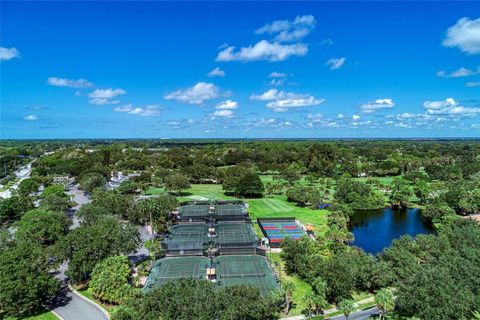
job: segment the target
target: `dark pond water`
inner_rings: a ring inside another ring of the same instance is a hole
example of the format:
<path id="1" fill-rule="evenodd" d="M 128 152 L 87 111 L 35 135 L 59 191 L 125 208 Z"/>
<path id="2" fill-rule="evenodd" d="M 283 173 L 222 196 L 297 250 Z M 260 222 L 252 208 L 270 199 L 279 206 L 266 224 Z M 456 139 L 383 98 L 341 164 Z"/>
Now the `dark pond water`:
<path id="1" fill-rule="evenodd" d="M 398 210 L 394 210 L 389 207 L 384 209 L 359 211 L 351 219 L 351 227 L 350 231 L 354 234 L 355 238 L 353 245 L 360 247 L 369 253 L 375 254 L 381 251 L 390 245 L 393 240 L 407 234 L 413 236 L 420 234 L 432 234 L 434 231 L 430 224 L 424 222 L 421 217 L 421 213 L 419 209 L 413 208 Z"/>

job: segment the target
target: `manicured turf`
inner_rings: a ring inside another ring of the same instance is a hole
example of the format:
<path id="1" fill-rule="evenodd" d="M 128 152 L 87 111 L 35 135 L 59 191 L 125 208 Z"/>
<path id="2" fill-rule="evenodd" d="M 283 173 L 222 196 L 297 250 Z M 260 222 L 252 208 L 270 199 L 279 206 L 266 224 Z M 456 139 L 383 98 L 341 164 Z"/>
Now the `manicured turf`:
<path id="1" fill-rule="evenodd" d="M 253 220 L 260 218 L 292 217 L 294 217 L 304 224 L 312 224 L 315 228 L 317 232 L 322 232 L 326 231 L 326 224 L 328 212 L 327 210 L 313 210 L 308 208 L 304 208 L 296 206 L 295 203 L 288 202 L 286 196 L 274 196 L 270 198 L 253 199 L 247 200 L 249 206 L 248 210 Z"/>
<path id="2" fill-rule="evenodd" d="M 257 218 L 268 218 L 283 217 L 287 216 L 291 217 L 295 217 L 301 222 L 305 224 L 311 224 L 316 228 L 317 232 L 322 232 L 326 231 L 326 222 L 328 210 L 314 210 L 307 208 L 298 207 L 295 203 L 288 202 L 286 196 L 281 196 L 277 195 L 270 197 L 265 197 L 258 199 L 242 199 L 249 204 L 248 210 L 252 219 L 255 222 Z M 233 200 L 238 198 L 224 195 L 222 186 L 218 184 L 192 184 L 191 188 L 187 189 L 188 196 L 183 196 L 176 198 L 180 201 L 200 200 L 202 198 L 221 200 Z M 160 194 L 165 192 L 162 188 L 151 188 L 145 193 L 150 194 Z"/>
<path id="3" fill-rule="evenodd" d="M 280 277 L 280 283 L 290 282 L 294 284 L 294 289 L 292 292 L 292 298 L 293 304 L 288 316 L 302 315 L 307 306 L 304 300 L 304 296 L 308 293 L 312 292 L 313 290 L 311 286 L 299 278 L 294 276 L 287 275 L 284 269 L 284 263 L 281 259 L 280 254 L 276 253 L 272 253 L 268 255 L 268 257 L 272 264 L 276 269 Z"/>
<path id="4" fill-rule="evenodd" d="M 28 317 L 23 317 L 19 318 L 15 317 L 8 317 L 4 319 L 6 320 L 58 320 L 58 319 L 52 312 L 48 311 L 43 311 L 36 315 Z"/>

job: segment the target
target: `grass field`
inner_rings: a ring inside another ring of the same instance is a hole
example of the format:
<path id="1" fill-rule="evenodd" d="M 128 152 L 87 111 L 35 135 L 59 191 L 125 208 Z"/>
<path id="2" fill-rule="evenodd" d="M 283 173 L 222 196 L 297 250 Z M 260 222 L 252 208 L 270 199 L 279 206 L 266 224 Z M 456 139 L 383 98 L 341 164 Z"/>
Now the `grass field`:
<path id="1" fill-rule="evenodd" d="M 58 320 L 58 318 L 51 312 L 46 310 L 41 312 L 40 312 L 37 314 L 32 316 L 26 317 L 8 317 L 4 319 L 6 320 Z"/>
<path id="2" fill-rule="evenodd" d="M 312 292 L 312 287 L 308 284 L 297 277 L 293 276 L 287 275 L 284 269 L 284 263 L 280 256 L 280 254 L 276 253 L 269 253 L 268 257 L 271 263 L 275 268 L 280 277 L 280 283 L 290 282 L 294 284 L 294 289 L 292 292 L 292 300 L 293 304 L 288 316 L 292 316 L 301 315 L 307 306 L 304 300 L 304 296 L 308 293 Z"/>
<path id="3" fill-rule="evenodd" d="M 260 218 L 289 217 L 294 217 L 304 224 L 312 224 L 315 228 L 316 232 L 326 232 L 326 223 L 328 214 L 328 210 L 314 210 L 307 208 L 298 207 L 293 202 L 288 202 L 286 196 L 274 196 L 270 198 L 252 199 L 246 200 L 250 207 L 248 209 L 253 220 Z"/>
<path id="4" fill-rule="evenodd" d="M 311 224 L 316 228 L 317 232 L 324 232 L 326 229 L 326 219 L 328 214 L 328 210 L 314 210 L 307 208 L 298 207 L 293 202 L 288 202 L 286 196 L 275 195 L 277 196 L 267 197 L 256 199 L 244 199 L 249 205 L 248 211 L 254 223 L 257 218 L 288 217 L 294 217 L 305 224 Z M 224 195 L 221 185 L 215 184 L 194 184 L 184 192 L 189 195 L 176 198 L 181 201 L 208 199 L 233 200 L 238 198 Z M 150 188 L 145 194 L 161 194 L 165 192 L 162 188 Z"/>

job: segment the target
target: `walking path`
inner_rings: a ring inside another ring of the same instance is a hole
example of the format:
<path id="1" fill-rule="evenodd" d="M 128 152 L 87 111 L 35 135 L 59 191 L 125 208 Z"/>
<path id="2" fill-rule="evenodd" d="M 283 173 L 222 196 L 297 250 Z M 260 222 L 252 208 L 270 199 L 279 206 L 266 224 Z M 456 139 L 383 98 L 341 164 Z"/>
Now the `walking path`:
<path id="1" fill-rule="evenodd" d="M 368 319 L 372 315 L 378 314 L 379 312 L 378 308 L 376 306 L 356 311 L 349 316 L 349 320 L 364 320 Z M 331 320 L 342 320 L 346 319 L 345 316 L 341 315 L 330 317 L 327 315 L 335 313 L 339 311 L 336 307 L 324 311 L 324 318 Z M 370 303 L 374 301 L 374 297 L 370 297 L 356 302 L 356 304 L 360 306 Z M 281 320 L 303 320 L 308 318 L 303 315 L 297 315 L 299 316 L 294 316 L 286 318 L 281 318 Z"/>

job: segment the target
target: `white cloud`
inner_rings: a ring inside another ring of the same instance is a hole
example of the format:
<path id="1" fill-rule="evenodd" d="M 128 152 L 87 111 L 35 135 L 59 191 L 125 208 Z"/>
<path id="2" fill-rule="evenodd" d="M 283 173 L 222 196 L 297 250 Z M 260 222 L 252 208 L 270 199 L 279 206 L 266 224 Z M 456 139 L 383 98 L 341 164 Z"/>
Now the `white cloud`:
<path id="1" fill-rule="evenodd" d="M 278 91 L 277 89 L 271 89 L 260 95 L 251 95 L 249 99 L 256 100 L 265 101 L 269 101 L 266 106 L 276 112 L 285 112 L 292 108 L 297 108 L 302 107 L 319 105 L 325 101 L 324 99 L 317 99 L 313 96 L 308 94 L 300 94 L 282 91 Z"/>
<path id="2" fill-rule="evenodd" d="M 302 16 L 297 16 L 293 21 L 287 20 L 276 20 L 263 26 L 255 31 L 256 34 L 275 34 L 274 40 L 279 42 L 283 42 L 298 41 L 306 36 L 314 29 L 316 25 L 316 21 L 313 15 L 304 15 Z"/>
<path id="3" fill-rule="evenodd" d="M 467 87 L 480 87 L 480 82 L 468 82 L 464 85 Z"/>
<path id="4" fill-rule="evenodd" d="M 275 86 L 280 86 L 284 84 L 287 80 L 288 75 L 284 73 L 277 72 L 273 72 L 268 75 L 269 78 L 272 78 L 269 83 L 270 85 Z"/>
<path id="5" fill-rule="evenodd" d="M 170 100 L 175 100 L 191 104 L 202 104 L 204 101 L 217 98 L 222 96 L 219 88 L 215 85 L 211 83 L 199 82 L 192 87 L 184 89 L 180 89 L 170 93 L 164 96 L 165 99 Z M 227 93 L 222 95 L 228 95 L 228 91 Z"/>
<path id="6" fill-rule="evenodd" d="M 320 44 L 326 46 L 330 46 L 334 44 L 334 41 L 332 39 L 328 38 L 327 38 L 323 40 L 322 40 Z"/>
<path id="7" fill-rule="evenodd" d="M 280 86 L 284 84 L 285 84 L 286 80 L 286 78 L 282 78 L 278 79 L 272 79 L 269 83 L 270 85 L 275 86 Z"/>
<path id="8" fill-rule="evenodd" d="M 374 101 L 371 101 L 367 103 L 360 106 L 360 108 L 362 111 L 362 113 L 373 113 L 379 110 L 385 109 L 389 109 L 394 108 L 395 104 L 392 99 L 386 98 L 388 99 L 378 99 Z"/>
<path id="9" fill-rule="evenodd" d="M 451 26 L 447 31 L 446 37 L 442 43 L 444 46 L 451 47 L 458 47 L 462 51 L 468 54 L 476 54 L 480 53 L 480 17 L 475 20 L 471 20 L 467 17 L 463 17 L 457 21 L 455 25 Z"/>
<path id="10" fill-rule="evenodd" d="M 222 117 L 229 118 L 233 117 L 234 112 L 231 110 L 227 110 L 223 109 L 225 110 L 216 110 L 213 114 L 213 116 L 218 117 Z"/>
<path id="11" fill-rule="evenodd" d="M 346 58 L 344 57 L 340 57 L 342 58 L 333 58 L 328 60 L 328 61 L 324 64 L 330 68 L 330 70 L 336 70 L 340 68 L 344 65 Z"/>
<path id="12" fill-rule="evenodd" d="M 471 108 L 462 106 L 458 103 L 452 98 L 446 98 L 448 99 L 437 101 L 426 101 L 422 104 L 428 114 L 433 115 L 461 116 L 472 116 L 480 114 L 480 108 Z"/>
<path id="13" fill-rule="evenodd" d="M 238 102 L 236 101 L 230 100 L 226 100 L 221 102 L 216 105 L 216 109 L 221 110 L 228 110 L 237 109 L 238 107 Z"/>
<path id="14" fill-rule="evenodd" d="M 109 88 L 107 89 L 97 89 L 89 94 L 88 96 L 91 98 L 89 102 L 92 104 L 101 105 L 112 104 L 116 104 L 120 102 L 119 100 L 113 100 L 114 97 L 121 95 L 126 94 L 126 91 L 122 89 L 115 89 Z"/>
<path id="15" fill-rule="evenodd" d="M 480 68 L 479 68 L 475 71 L 476 70 L 472 70 L 462 67 L 450 73 L 445 72 L 447 71 L 441 70 L 436 73 L 437 77 L 451 78 L 466 77 L 480 74 Z"/>
<path id="16" fill-rule="evenodd" d="M 315 28 L 316 22 L 315 18 L 311 15 L 304 15 L 298 16 L 292 21 L 288 20 L 277 20 L 267 24 L 255 31 L 256 34 L 265 34 L 272 35 L 274 39 L 263 39 L 252 45 L 235 50 L 236 46 L 228 46 L 218 53 L 215 61 L 244 61 L 242 62 L 263 60 L 270 61 L 283 61 L 292 56 L 303 56 L 307 54 L 309 48 L 306 44 L 298 42 L 311 32 Z M 292 42 L 289 44 L 284 44 L 284 42 Z"/>
<path id="17" fill-rule="evenodd" d="M 207 74 L 210 77 L 225 77 L 225 72 L 218 67 L 215 68 Z"/>
<path id="18" fill-rule="evenodd" d="M 88 88 L 94 86 L 94 84 L 85 79 L 79 79 L 75 80 L 63 78 L 53 77 L 49 77 L 47 81 L 48 84 L 54 86 L 62 87 L 81 88 Z"/>
<path id="19" fill-rule="evenodd" d="M 352 118 L 354 120 L 359 120 L 361 117 L 358 115 L 353 115 Z"/>
<path id="20" fill-rule="evenodd" d="M 29 121 L 33 121 L 38 120 L 38 116 L 33 114 L 23 117 L 24 120 Z"/>
<path id="21" fill-rule="evenodd" d="M 160 115 L 160 107 L 157 105 L 148 105 L 144 107 L 135 107 L 131 104 L 130 104 L 123 106 L 114 108 L 115 113 L 116 112 L 126 113 L 128 114 L 141 116 L 148 117 L 155 117 Z"/>
<path id="22" fill-rule="evenodd" d="M 268 77 L 271 78 L 283 78 L 287 77 L 287 74 L 279 72 L 274 72 L 270 73 Z"/>
<path id="23" fill-rule="evenodd" d="M 226 62 L 231 61 L 244 61 L 242 62 L 265 60 L 274 62 L 277 61 L 283 61 L 287 59 L 291 56 L 303 56 L 307 54 L 308 50 L 307 45 L 300 43 L 286 45 L 276 42 L 272 42 L 265 40 L 261 40 L 255 44 L 255 45 L 241 48 L 239 51 L 235 51 L 235 47 L 232 46 L 228 47 L 219 53 L 216 59 L 218 61 L 222 61 Z"/>
<path id="24" fill-rule="evenodd" d="M 6 61 L 10 60 L 14 58 L 19 58 L 20 56 L 20 55 L 19 51 L 15 48 L 14 47 L 10 48 L 0 47 L 0 61 Z"/>
<path id="25" fill-rule="evenodd" d="M 322 114 L 318 113 L 314 114 L 309 114 L 307 115 L 307 119 L 309 122 L 316 123 L 320 123 L 324 122 L 324 119 Z"/>
<path id="26" fill-rule="evenodd" d="M 344 115 L 340 113 L 340 114 L 337 115 L 338 120 L 339 119 L 343 119 L 345 116 Z"/>

